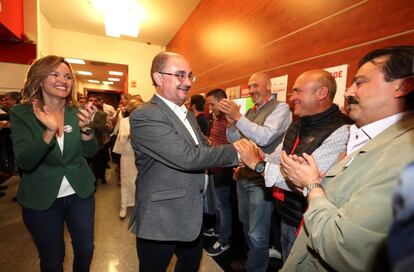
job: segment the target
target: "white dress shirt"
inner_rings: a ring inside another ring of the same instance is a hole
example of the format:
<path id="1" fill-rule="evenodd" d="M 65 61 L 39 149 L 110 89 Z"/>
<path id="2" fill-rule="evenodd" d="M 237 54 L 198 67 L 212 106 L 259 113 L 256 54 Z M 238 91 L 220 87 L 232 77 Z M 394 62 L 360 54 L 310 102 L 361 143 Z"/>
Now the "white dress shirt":
<path id="1" fill-rule="evenodd" d="M 348 142 L 347 151 L 347 156 L 351 154 L 355 151 L 360 149 L 372 139 L 389 127 L 396 123 L 406 115 L 410 112 L 403 112 L 396 114 L 379 120 L 366 125 L 360 128 L 358 128 L 355 124 L 350 127 L 350 137 Z"/>

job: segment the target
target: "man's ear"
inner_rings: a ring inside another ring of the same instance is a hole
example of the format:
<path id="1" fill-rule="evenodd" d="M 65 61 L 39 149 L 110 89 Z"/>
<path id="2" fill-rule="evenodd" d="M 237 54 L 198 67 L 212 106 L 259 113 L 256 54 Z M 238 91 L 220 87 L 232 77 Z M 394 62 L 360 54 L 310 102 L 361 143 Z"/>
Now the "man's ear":
<path id="1" fill-rule="evenodd" d="M 327 87 L 325 86 L 321 86 L 323 87 L 320 87 L 317 91 L 318 100 L 321 101 L 325 100 L 329 95 L 329 91 Z"/>
<path id="2" fill-rule="evenodd" d="M 163 80 L 162 80 L 163 78 L 161 74 L 157 72 L 154 72 L 152 75 L 155 82 L 157 86 L 162 86 L 163 84 Z"/>
<path id="3" fill-rule="evenodd" d="M 407 96 L 410 92 L 414 91 L 414 77 L 408 77 L 401 81 L 401 83 L 396 90 L 394 97 L 399 98 Z"/>

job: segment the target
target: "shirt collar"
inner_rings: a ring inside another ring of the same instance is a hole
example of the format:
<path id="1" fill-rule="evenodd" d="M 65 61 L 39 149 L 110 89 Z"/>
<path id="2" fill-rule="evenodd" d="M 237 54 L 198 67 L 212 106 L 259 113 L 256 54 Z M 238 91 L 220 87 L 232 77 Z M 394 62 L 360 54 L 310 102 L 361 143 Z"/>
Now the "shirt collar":
<path id="1" fill-rule="evenodd" d="M 187 109 L 184 104 L 180 106 L 179 106 L 167 99 L 156 93 L 157 96 L 173 111 L 181 120 L 185 120 L 187 115 Z"/>
<path id="2" fill-rule="evenodd" d="M 361 130 L 371 139 L 375 137 L 389 127 L 393 125 L 403 118 L 408 112 L 403 112 L 396 114 L 379 120 L 366 125 L 356 130 Z M 351 125 L 356 127 L 355 125 Z"/>
<path id="3" fill-rule="evenodd" d="M 361 148 L 372 139 L 384 131 L 384 130 L 393 125 L 403 118 L 406 115 L 410 112 L 402 112 L 379 120 L 366 125 L 359 128 L 354 124 L 350 127 L 350 133 L 349 140 L 347 148 L 347 153 L 348 155 Z"/>

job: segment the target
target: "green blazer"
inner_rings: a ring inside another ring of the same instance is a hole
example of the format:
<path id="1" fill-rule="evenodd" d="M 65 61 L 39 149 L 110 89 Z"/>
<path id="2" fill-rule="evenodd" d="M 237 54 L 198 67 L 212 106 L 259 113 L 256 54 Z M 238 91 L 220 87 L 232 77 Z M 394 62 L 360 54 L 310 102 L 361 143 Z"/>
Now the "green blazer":
<path id="1" fill-rule="evenodd" d="M 36 210 L 46 210 L 51 206 L 57 197 L 63 177 L 65 175 L 78 197 L 85 198 L 89 196 L 94 192 L 94 184 L 95 178 L 84 157 L 91 157 L 95 155 L 97 151 L 97 142 L 95 137 L 89 141 L 82 141 L 78 124 L 77 111 L 75 107 L 66 107 L 64 117 L 64 125 L 72 128 L 70 133 L 68 129 L 64 136 L 64 148 L 63 155 L 55 138 L 50 144 L 46 144 L 42 138 L 46 127 L 38 121 L 33 112 L 32 105 L 25 104 L 21 104 L 13 107 L 10 112 L 11 127 L 13 146 L 15 157 L 19 167 L 22 171 L 22 177 L 19 186 L 17 197 L 19 203 L 28 208 Z"/>

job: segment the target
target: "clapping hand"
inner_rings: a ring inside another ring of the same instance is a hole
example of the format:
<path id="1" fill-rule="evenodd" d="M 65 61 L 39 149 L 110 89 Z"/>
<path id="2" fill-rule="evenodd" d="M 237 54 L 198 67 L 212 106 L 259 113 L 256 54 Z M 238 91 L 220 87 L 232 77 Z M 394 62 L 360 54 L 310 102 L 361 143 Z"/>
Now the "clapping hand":
<path id="1" fill-rule="evenodd" d="M 320 173 L 316 162 L 314 158 L 310 155 L 303 153 L 303 157 L 295 155 L 289 155 L 283 150 L 280 159 L 281 166 L 281 170 L 286 176 L 286 181 L 290 183 L 294 186 L 298 188 L 302 188 L 308 184 L 320 181 L 324 173 Z"/>
<path id="2" fill-rule="evenodd" d="M 219 110 L 225 114 L 230 124 L 232 124 L 238 121 L 242 115 L 241 116 L 240 109 L 240 105 L 237 104 L 229 99 L 223 99 L 219 102 L 218 106 Z"/>
<path id="3" fill-rule="evenodd" d="M 46 127 L 48 131 L 55 133 L 58 131 L 59 126 L 57 121 L 55 117 L 51 114 L 49 106 L 44 105 L 42 108 L 41 103 L 37 98 L 32 101 L 33 111 L 37 119 Z"/>
<path id="4" fill-rule="evenodd" d="M 84 107 L 80 107 L 78 111 L 77 115 L 79 119 L 79 126 L 81 130 L 85 130 L 90 127 L 91 123 L 92 123 L 94 114 L 98 111 L 97 107 L 95 105 L 91 104 L 88 104 Z"/>

